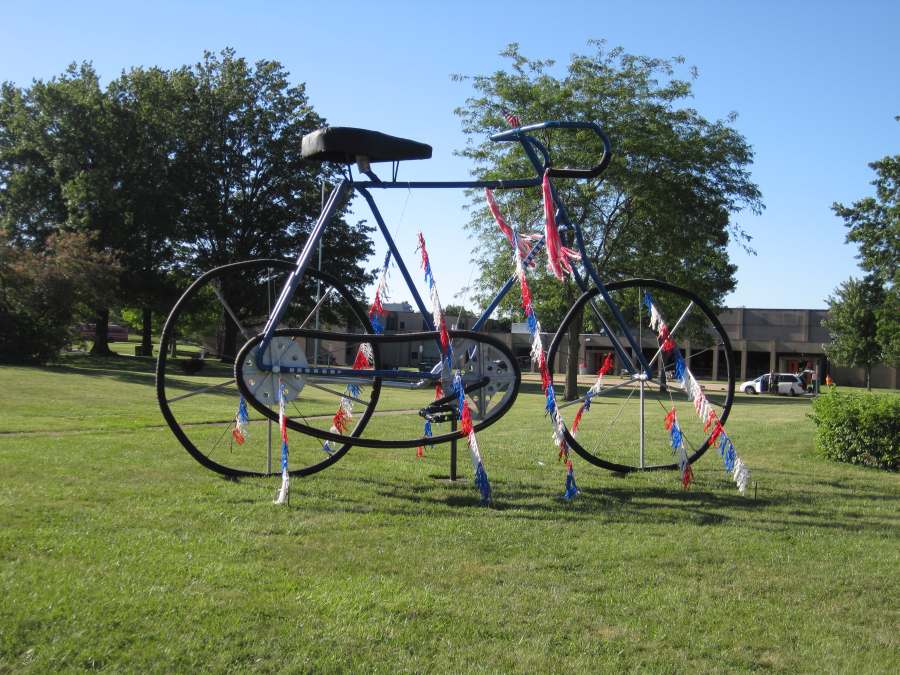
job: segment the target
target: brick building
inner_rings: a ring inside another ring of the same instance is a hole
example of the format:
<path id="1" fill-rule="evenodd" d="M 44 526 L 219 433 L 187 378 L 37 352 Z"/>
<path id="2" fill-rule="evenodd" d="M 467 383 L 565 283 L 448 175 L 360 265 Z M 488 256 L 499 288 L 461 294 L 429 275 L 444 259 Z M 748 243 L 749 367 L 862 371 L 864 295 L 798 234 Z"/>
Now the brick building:
<path id="1" fill-rule="evenodd" d="M 730 308 L 717 315 L 732 343 L 738 383 L 768 372 L 798 372 L 807 368 L 819 374 L 820 381 L 824 381 L 825 374 L 829 372 L 836 383 L 852 386 L 865 386 L 865 377 L 863 368 L 840 367 L 828 362 L 823 346 L 830 337 L 821 322 L 827 317 L 827 310 L 792 309 Z M 584 363 L 588 371 L 596 372 L 605 353 L 610 350 L 610 342 L 602 335 L 582 335 L 579 362 Z M 719 367 L 721 353 L 707 351 L 691 362 L 691 369 L 699 377 L 714 380 L 724 376 Z M 897 369 L 882 364 L 872 369 L 871 381 L 872 387 L 898 388 Z M 691 359 L 691 347 L 689 339 L 681 345 L 687 359 Z M 645 348 L 653 349 L 653 344 L 645 339 Z"/>
<path id="2" fill-rule="evenodd" d="M 719 314 L 719 319 L 731 340 L 738 383 L 768 372 L 798 372 L 808 368 L 819 374 L 820 382 L 829 372 L 836 383 L 851 386 L 865 386 L 864 369 L 839 367 L 828 362 L 822 345 L 829 340 L 822 322 L 827 315 L 827 310 L 794 309 L 730 308 Z M 438 347 L 433 340 L 419 343 L 401 343 L 381 346 L 382 362 L 388 366 L 407 367 L 427 367 L 439 361 Z M 721 351 L 705 350 L 698 354 L 692 353 L 690 340 L 678 341 L 692 370 L 701 379 L 725 379 L 724 368 L 720 367 L 723 357 Z M 405 303 L 386 303 L 386 333 L 427 331 L 421 316 L 409 304 Z M 611 346 L 605 335 L 583 334 L 580 339 L 579 360 L 586 372 L 596 372 Z M 492 332 L 494 336 L 509 345 L 523 368 L 528 370 L 531 339 L 525 324 L 513 324 L 511 332 Z M 880 364 L 872 370 L 872 387 L 898 388 L 897 369 Z M 643 347 L 650 357 L 656 349 L 655 337 L 645 330 Z M 457 326 L 461 329 L 470 328 L 475 319 L 462 317 Z M 561 373 L 566 355 L 563 347 L 554 370 Z M 544 346 L 549 347 L 553 333 L 543 334 Z M 449 325 L 455 325 L 458 317 L 448 317 Z"/>

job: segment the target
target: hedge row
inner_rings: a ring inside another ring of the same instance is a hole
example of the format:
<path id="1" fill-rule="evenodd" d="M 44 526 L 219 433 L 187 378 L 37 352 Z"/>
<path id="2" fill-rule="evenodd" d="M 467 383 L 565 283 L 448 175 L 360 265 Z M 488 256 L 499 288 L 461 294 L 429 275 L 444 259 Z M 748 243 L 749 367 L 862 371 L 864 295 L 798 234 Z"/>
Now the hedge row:
<path id="1" fill-rule="evenodd" d="M 843 393 L 834 388 L 828 388 L 813 403 L 813 411 L 810 416 L 817 426 L 816 445 L 819 451 L 829 458 L 834 460 L 876 467 L 896 471 L 900 468 L 900 394 Z"/>

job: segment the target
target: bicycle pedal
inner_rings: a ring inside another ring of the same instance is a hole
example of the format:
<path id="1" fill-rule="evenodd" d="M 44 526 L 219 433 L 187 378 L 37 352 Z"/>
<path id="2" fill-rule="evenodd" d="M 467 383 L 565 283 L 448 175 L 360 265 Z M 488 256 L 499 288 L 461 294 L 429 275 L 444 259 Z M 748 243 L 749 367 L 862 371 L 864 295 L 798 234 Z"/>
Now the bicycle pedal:
<path id="1" fill-rule="evenodd" d="M 431 417 L 432 421 L 439 422 L 449 421 L 451 416 L 455 416 L 458 420 L 458 414 L 455 406 L 448 405 L 433 406 L 428 406 L 419 410 L 418 412 L 419 416 L 424 418 Z"/>

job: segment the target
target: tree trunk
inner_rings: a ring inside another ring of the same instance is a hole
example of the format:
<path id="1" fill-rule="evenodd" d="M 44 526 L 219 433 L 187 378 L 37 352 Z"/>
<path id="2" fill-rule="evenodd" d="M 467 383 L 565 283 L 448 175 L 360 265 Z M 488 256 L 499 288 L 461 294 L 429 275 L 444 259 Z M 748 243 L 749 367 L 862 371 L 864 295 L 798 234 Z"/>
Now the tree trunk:
<path id="1" fill-rule="evenodd" d="M 236 324 L 230 318 L 226 318 L 224 322 L 224 333 L 221 354 L 221 362 L 230 364 L 234 362 L 237 350 L 237 343 L 238 329 Z"/>
<path id="2" fill-rule="evenodd" d="M 152 335 L 152 310 L 149 306 L 142 309 L 142 336 L 141 351 L 143 356 L 153 356 Z"/>
<path id="3" fill-rule="evenodd" d="M 97 309 L 95 324 L 95 331 L 94 342 L 90 352 L 91 355 L 104 356 L 110 356 L 114 353 L 109 349 L 108 338 L 109 310 L 108 308 Z"/>
<path id="4" fill-rule="evenodd" d="M 871 392 L 871 365 L 865 365 L 865 371 L 866 385 L 867 391 Z"/>
<path id="5" fill-rule="evenodd" d="M 667 392 L 667 378 L 664 365 L 664 361 L 660 353 L 660 357 L 657 361 L 656 366 L 659 382 L 660 392 L 664 393 Z"/>
<path id="6" fill-rule="evenodd" d="M 568 354 L 567 353 L 566 374 L 564 400 L 569 401 L 578 398 L 577 383 L 577 378 L 579 367 L 579 358 L 580 336 L 583 323 L 583 308 L 577 317 L 576 316 L 570 325 L 567 338 Z"/>

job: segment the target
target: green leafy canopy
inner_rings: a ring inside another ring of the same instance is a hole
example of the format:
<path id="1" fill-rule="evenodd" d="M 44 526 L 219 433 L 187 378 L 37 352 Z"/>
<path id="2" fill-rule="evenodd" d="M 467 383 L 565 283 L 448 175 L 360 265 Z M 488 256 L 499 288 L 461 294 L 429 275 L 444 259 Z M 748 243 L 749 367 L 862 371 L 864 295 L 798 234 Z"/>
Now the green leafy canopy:
<path id="1" fill-rule="evenodd" d="M 858 245 L 860 266 L 869 274 L 864 282 L 847 281 L 837 292 L 841 305 L 858 302 L 876 303 L 853 309 L 855 313 L 865 312 L 867 318 L 871 313 L 875 326 L 856 323 L 852 320 L 844 320 L 841 313 L 830 320 L 829 325 L 834 327 L 832 349 L 839 358 L 854 365 L 865 365 L 870 351 L 879 351 L 878 359 L 895 366 L 900 364 L 900 268 L 900 155 L 892 155 L 868 165 L 877 173 L 874 182 L 875 196 L 861 199 L 848 206 L 835 202 L 832 208 L 848 227 L 847 242 Z M 853 290 L 862 283 L 869 290 Z"/>
<path id="2" fill-rule="evenodd" d="M 526 124 L 552 119 L 597 121 L 613 140 L 613 161 L 602 178 L 588 181 L 556 180 L 556 185 L 572 220 L 582 225 L 590 258 L 606 281 L 635 276 L 656 277 L 687 287 L 716 304 L 735 287 L 735 266 L 728 260 L 727 245 L 733 239 L 749 250 L 750 237 L 733 217 L 744 208 L 758 214 L 763 208 L 760 191 L 749 175 L 753 152 L 744 137 L 730 126 L 736 117 L 711 122 L 683 103 L 691 96 L 691 80 L 698 75 L 691 69 L 687 80 L 675 75 L 684 59 L 662 59 L 630 55 L 620 48 L 608 49 L 603 41 L 590 41 L 591 53 L 574 55 L 564 70 L 551 61 L 527 58 L 514 43 L 503 52 L 509 66 L 488 75 L 455 75 L 454 79 L 471 83 L 475 94 L 456 110 L 469 141 L 460 154 L 474 161 L 476 177 L 490 179 L 530 176 L 533 170 L 517 144 L 486 142 L 485 137 L 507 127 L 503 110 L 513 111 Z M 511 256 L 479 194 L 473 193 L 470 229 L 479 241 L 476 261 L 482 270 L 475 289 L 486 298 L 511 271 Z M 540 131 L 537 138 L 549 148 L 555 166 L 587 167 L 595 164 L 602 148 L 591 132 Z M 497 193 L 502 210 L 514 227 L 524 230 L 538 229 L 541 205 L 538 190 Z M 554 288 L 543 273 L 537 273 L 535 298 L 545 327 L 559 320 L 573 292 Z M 515 314 L 517 299 L 508 298 L 501 310 Z"/>

